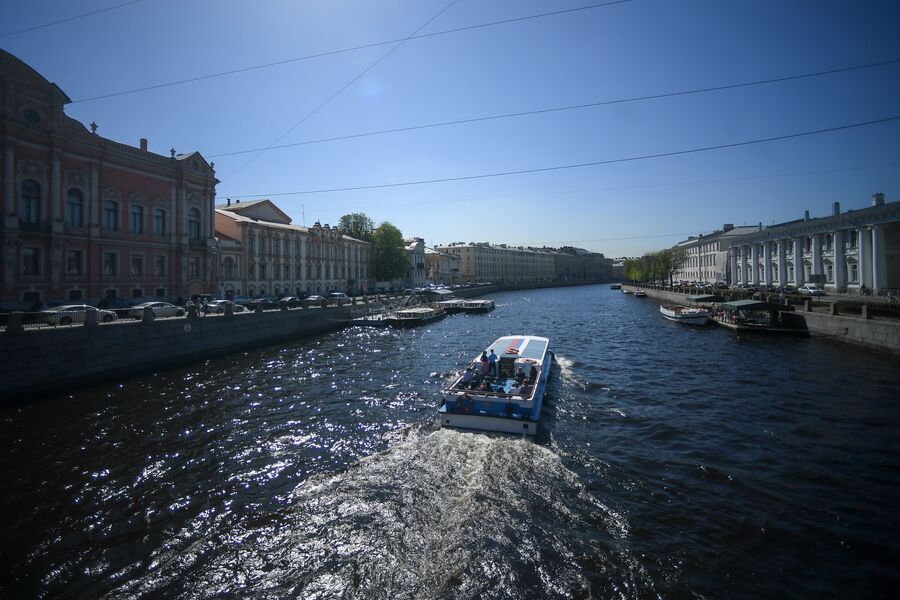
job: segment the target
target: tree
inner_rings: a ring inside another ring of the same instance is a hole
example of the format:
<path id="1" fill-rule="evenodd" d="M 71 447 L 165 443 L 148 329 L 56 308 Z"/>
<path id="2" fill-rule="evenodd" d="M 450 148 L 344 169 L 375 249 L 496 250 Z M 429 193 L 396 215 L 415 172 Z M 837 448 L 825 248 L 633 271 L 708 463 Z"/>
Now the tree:
<path id="1" fill-rule="evenodd" d="M 373 232 L 372 239 L 375 249 L 375 271 L 376 279 L 380 281 L 387 281 L 405 276 L 408 268 L 408 260 L 401 231 L 390 223 L 385 221 L 380 224 Z"/>
<path id="2" fill-rule="evenodd" d="M 372 242 L 375 229 L 374 222 L 368 216 L 363 213 L 352 213 L 341 216 L 337 228 L 343 234 L 362 241 Z"/>
<path id="3" fill-rule="evenodd" d="M 688 256 L 687 251 L 683 248 L 670 248 L 656 253 L 660 271 L 660 274 L 668 279 L 670 285 L 672 284 L 675 273 L 681 269 L 687 261 Z"/>

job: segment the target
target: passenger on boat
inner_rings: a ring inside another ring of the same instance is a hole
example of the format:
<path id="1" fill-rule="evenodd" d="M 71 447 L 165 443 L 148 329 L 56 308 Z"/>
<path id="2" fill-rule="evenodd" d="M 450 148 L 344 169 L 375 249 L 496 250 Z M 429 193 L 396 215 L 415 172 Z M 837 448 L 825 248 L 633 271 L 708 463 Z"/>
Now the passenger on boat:
<path id="1" fill-rule="evenodd" d="M 528 382 L 529 383 L 533 385 L 536 383 L 538 375 L 538 370 L 536 366 L 532 364 L 530 371 Z"/>
<path id="2" fill-rule="evenodd" d="M 488 357 L 490 370 L 493 375 L 497 376 L 498 374 L 497 364 L 498 358 L 494 352 L 493 348 L 492 348 Z"/>
<path id="3" fill-rule="evenodd" d="M 487 375 L 490 370 L 490 364 L 486 352 L 482 352 L 480 371 L 482 375 Z"/>
<path id="4" fill-rule="evenodd" d="M 515 376 L 515 386 L 521 386 L 526 378 L 523 368 L 519 367 Z"/>
<path id="5" fill-rule="evenodd" d="M 484 379 L 481 384 L 481 385 L 479 389 L 481 391 L 489 392 L 493 390 L 492 389 L 491 385 L 487 379 Z"/>

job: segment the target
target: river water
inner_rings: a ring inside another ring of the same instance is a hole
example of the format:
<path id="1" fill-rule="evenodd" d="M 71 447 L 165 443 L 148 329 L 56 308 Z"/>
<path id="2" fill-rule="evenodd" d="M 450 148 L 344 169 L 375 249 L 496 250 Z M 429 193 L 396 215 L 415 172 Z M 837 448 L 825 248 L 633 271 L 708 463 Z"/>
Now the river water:
<path id="1" fill-rule="evenodd" d="M 692 329 L 662 320 L 652 300 L 635 298 L 598 286 L 500 293 L 496 311 L 487 315 L 456 315 L 425 328 L 400 331 L 354 328 L 288 345 L 241 353 L 42 401 L 1 409 L 0 442 L 5 451 L 0 482 L 0 597 L 329 598 L 733 598 L 892 597 L 900 584 L 900 417 L 898 361 L 887 356 L 817 339 L 740 338 L 722 329 Z M 512 332 L 546 335 L 557 353 L 542 430 L 535 441 L 438 429 L 435 409 L 446 378 L 495 338 Z"/>

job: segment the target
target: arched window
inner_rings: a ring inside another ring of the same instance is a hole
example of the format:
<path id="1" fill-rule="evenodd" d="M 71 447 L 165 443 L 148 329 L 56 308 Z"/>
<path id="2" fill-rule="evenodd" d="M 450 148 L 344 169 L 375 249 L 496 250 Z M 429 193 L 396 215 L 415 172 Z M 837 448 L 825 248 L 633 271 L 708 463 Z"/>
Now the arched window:
<path id="1" fill-rule="evenodd" d="M 200 240 L 200 211 L 196 208 L 191 208 L 188 212 L 188 232 L 190 240 Z"/>
<path id="2" fill-rule="evenodd" d="M 140 234 L 144 233 L 144 210 L 142 206 L 134 205 L 130 209 L 130 231 L 133 233 Z"/>
<path id="3" fill-rule="evenodd" d="M 66 212 L 66 224 L 70 227 L 78 228 L 83 226 L 83 195 L 81 191 L 75 188 L 71 188 L 67 193 Z"/>
<path id="4" fill-rule="evenodd" d="M 255 250 L 255 236 L 252 232 L 248 234 L 248 254 L 252 256 Z"/>
<path id="5" fill-rule="evenodd" d="M 166 211 L 161 208 L 155 208 L 153 212 L 153 230 L 156 236 L 166 236 Z"/>
<path id="6" fill-rule="evenodd" d="M 103 204 L 104 221 L 103 222 L 105 229 L 109 231 L 117 231 L 119 227 L 118 202 L 110 200 L 105 200 Z"/>
<path id="7" fill-rule="evenodd" d="M 28 179 L 22 182 L 21 191 L 21 205 L 20 222 L 30 224 L 37 224 L 40 218 L 40 186 L 36 181 Z"/>

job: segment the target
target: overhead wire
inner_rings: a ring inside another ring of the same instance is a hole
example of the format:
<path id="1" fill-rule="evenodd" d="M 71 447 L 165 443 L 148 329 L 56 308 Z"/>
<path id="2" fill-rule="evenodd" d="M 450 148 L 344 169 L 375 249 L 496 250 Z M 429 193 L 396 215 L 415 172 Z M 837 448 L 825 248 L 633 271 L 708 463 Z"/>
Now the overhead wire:
<path id="1" fill-rule="evenodd" d="M 261 193 L 241 195 L 221 194 L 233 198 L 271 197 L 318 194 L 401 187 L 502 177 L 582 168 L 691 154 L 772 142 L 809 136 L 881 124 L 900 120 L 900 115 L 884 118 L 807 131 L 729 143 L 628 157 L 611 159 L 500 172 L 402 182 L 304 190 L 288 192 Z"/>
<path id="2" fill-rule="evenodd" d="M 277 138 L 267 147 L 260 150 L 252 157 L 241 165 L 234 171 L 230 175 L 232 176 L 239 172 L 277 143 L 292 132 L 299 126 L 305 122 L 328 104 L 351 85 L 388 57 L 414 35 L 423 29 L 439 17 L 451 7 L 459 1 L 457 0 L 451 0 L 451 1 L 419 27 L 409 36 L 392 47 L 384 54 L 365 68 L 298 121 L 291 126 Z"/>
<path id="3" fill-rule="evenodd" d="M 68 22 L 107 12 L 138 3 L 144 0 L 131 0 L 120 4 L 65 18 L 50 22 L 0 34 L 0 38 L 3 38 L 41 29 Z"/>
<path id="4" fill-rule="evenodd" d="M 127 95 L 220 77 L 313 59 L 320 58 L 412 40 L 421 39 L 489 27 L 589 10 L 630 2 L 633 0 L 612 0 L 612 1 L 519 17 L 460 27 L 436 32 L 414 35 L 409 37 L 358 45 L 352 47 L 318 53 L 234 69 L 178 80 L 73 100 L 71 104 L 83 103 L 103 99 Z M 143 0 L 134 0 L 132 3 Z"/>
<path id="5" fill-rule="evenodd" d="M 512 118 L 591 108 L 682 96 L 771 84 L 886 66 L 900 63 L 900 58 L 882 61 L 781 77 L 700 88 L 611 100 L 600 101 L 525 111 L 507 113 L 387 129 L 309 140 L 287 144 L 269 146 L 265 148 L 255 148 L 207 155 L 208 158 L 218 158 L 256 152 L 262 150 L 274 150 L 395 133 Z"/>

